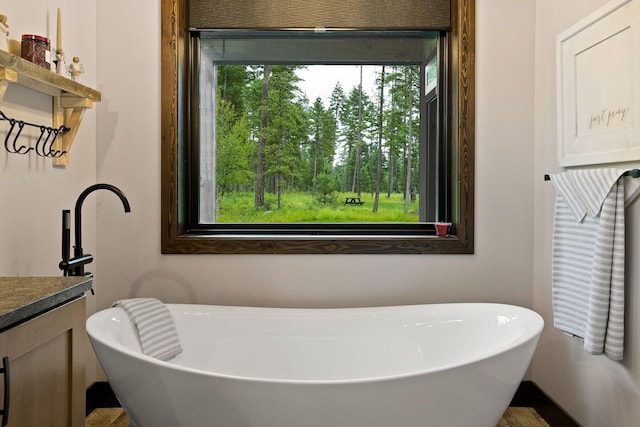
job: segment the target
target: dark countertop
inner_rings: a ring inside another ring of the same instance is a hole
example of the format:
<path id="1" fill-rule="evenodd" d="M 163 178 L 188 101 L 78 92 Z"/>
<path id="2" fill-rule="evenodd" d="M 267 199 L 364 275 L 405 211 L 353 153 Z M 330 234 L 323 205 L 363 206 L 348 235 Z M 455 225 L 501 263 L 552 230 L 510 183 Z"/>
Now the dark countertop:
<path id="1" fill-rule="evenodd" d="M 92 288 L 92 277 L 0 277 L 0 332 L 43 313 L 64 303 L 79 297 Z"/>

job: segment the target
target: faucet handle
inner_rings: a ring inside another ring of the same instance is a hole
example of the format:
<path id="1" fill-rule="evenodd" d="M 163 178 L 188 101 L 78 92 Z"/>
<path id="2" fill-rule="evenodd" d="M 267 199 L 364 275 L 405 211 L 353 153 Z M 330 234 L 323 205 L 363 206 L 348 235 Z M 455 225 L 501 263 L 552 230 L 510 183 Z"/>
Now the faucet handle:
<path id="1" fill-rule="evenodd" d="M 93 256 L 90 254 L 85 254 L 85 255 L 78 257 L 66 260 L 62 260 L 59 264 L 59 268 L 65 272 L 65 277 L 66 275 L 73 276 L 82 276 L 81 272 L 83 271 L 82 266 L 91 263 L 93 260 Z"/>
<path id="2" fill-rule="evenodd" d="M 70 237 L 71 219 L 70 210 L 62 210 L 62 262 L 67 262 L 70 258 Z M 67 275 L 67 271 L 65 269 L 65 276 Z"/>

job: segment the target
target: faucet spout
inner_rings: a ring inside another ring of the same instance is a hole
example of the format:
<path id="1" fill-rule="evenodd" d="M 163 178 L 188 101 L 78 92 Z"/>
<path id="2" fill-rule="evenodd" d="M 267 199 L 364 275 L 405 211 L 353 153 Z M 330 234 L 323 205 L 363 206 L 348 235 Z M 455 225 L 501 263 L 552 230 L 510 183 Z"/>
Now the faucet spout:
<path id="1" fill-rule="evenodd" d="M 74 258 L 80 258 L 84 256 L 82 245 L 82 231 L 81 233 L 82 225 L 81 212 L 83 203 L 87 196 L 93 192 L 99 190 L 107 190 L 112 192 L 119 197 L 123 205 L 125 212 L 130 212 L 131 210 L 128 200 L 121 190 L 110 184 L 100 183 L 88 187 L 79 195 L 75 205 L 75 224 L 74 229 L 75 235 Z M 74 275 L 84 275 L 84 269 L 83 264 L 77 267 L 77 270 Z"/>

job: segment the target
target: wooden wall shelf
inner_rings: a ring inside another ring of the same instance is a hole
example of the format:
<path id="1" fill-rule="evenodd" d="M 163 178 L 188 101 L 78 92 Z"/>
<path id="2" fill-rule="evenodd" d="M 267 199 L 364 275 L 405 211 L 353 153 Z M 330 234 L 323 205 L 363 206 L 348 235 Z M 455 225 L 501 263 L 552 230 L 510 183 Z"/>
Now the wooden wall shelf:
<path id="1" fill-rule="evenodd" d="M 0 50 L 0 103 L 3 98 L 9 83 L 16 84 L 49 95 L 53 96 L 53 114 L 52 127 L 57 128 L 63 125 L 71 130 L 57 139 L 53 148 L 56 150 L 67 151 L 63 156 L 53 159 L 54 165 L 61 166 L 68 164 L 69 158 L 69 152 L 74 140 L 85 110 L 92 107 L 94 102 L 101 102 L 101 93 L 98 91 L 32 63 L 10 53 Z"/>

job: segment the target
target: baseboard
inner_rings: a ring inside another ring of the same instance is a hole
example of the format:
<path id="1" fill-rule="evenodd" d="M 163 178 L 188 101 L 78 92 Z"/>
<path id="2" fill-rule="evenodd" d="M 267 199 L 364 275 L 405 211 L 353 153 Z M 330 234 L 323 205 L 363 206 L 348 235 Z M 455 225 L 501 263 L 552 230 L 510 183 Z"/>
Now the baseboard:
<path id="1" fill-rule="evenodd" d="M 108 408 L 119 407 L 121 406 L 111 388 L 108 382 L 95 382 L 86 390 L 86 417 L 96 408 Z"/>
<path id="2" fill-rule="evenodd" d="M 516 392 L 510 406 L 521 407 L 533 407 L 540 416 L 552 427 L 581 427 L 570 415 L 565 412 L 539 388 L 532 381 L 523 381 Z"/>

